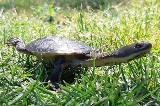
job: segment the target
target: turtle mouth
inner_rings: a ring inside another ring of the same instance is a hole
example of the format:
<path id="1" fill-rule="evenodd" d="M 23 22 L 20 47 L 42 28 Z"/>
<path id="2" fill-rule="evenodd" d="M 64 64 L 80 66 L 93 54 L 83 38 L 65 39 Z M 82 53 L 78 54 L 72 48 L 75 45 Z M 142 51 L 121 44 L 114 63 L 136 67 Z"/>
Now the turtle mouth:
<path id="1" fill-rule="evenodd" d="M 9 46 L 16 46 L 12 43 L 9 42 L 5 43 Z"/>
<path id="2" fill-rule="evenodd" d="M 140 54 L 135 57 L 136 59 L 140 58 L 144 56 L 144 57 L 148 56 L 146 55 L 149 54 L 151 50 L 151 48 L 149 49 L 144 52 Z"/>

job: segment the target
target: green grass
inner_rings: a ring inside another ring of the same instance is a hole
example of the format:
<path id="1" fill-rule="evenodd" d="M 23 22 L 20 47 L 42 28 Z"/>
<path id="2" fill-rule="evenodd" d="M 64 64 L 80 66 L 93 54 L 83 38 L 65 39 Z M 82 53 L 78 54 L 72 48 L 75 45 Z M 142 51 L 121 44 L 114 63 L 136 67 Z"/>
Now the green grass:
<path id="1" fill-rule="evenodd" d="M 11 105 L 21 105 L 25 106 L 30 105 L 48 105 L 52 106 L 63 105 L 69 106 L 76 105 L 98 106 L 102 105 L 121 106 L 135 106 L 150 103 L 150 105 L 160 104 L 160 49 L 159 51 L 160 45 L 160 15 L 160 2 L 157 0 L 148 0 L 144 1 L 134 0 L 130 0 L 124 3 L 120 3 L 109 5 L 105 9 L 106 3 L 102 0 L 105 3 L 99 4 L 99 10 L 91 4 L 87 8 L 81 9 L 76 7 L 81 5 L 75 0 L 71 6 L 67 10 L 63 3 L 63 0 L 53 5 L 48 1 L 44 6 L 43 1 L 39 2 L 30 1 L 31 3 L 24 1 L 18 2 L 18 0 L 13 1 L 13 5 L 9 5 L 9 1 L 5 0 L 0 5 L 2 11 L 0 15 L 0 83 L 0 103 L 2 106 Z M 118 65 L 95 68 L 81 69 L 83 72 L 81 76 L 77 74 L 75 83 L 71 84 L 66 84 L 66 86 L 61 85 L 62 89 L 59 91 L 53 91 L 49 89 L 49 85 L 47 84 L 48 78 L 47 72 L 48 74 L 49 69 L 45 69 L 43 64 L 38 63 L 35 57 L 27 56 L 23 54 L 19 54 L 14 48 L 5 46 L 5 42 L 12 37 L 21 37 L 26 44 L 39 37 L 49 35 L 62 36 L 73 39 L 77 39 L 95 48 L 99 48 L 105 51 L 110 51 L 136 41 L 146 40 L 152 43 L 153 47 L 152 50 L 152 54 L 140 59 L 132 61 L 130 63 Z"/>

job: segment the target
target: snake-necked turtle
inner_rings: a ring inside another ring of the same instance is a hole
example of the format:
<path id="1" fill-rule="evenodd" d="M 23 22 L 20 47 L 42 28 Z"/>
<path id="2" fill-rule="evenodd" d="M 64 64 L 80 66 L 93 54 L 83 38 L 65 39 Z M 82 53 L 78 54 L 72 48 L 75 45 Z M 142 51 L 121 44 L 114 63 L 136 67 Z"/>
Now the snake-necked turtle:
<path id="1" fill-rule="evenodd" d="M 69 65 L 73 66 L 77 66 L 80 65 L 86 67 L 92 67 L 94 63 L 94 59 L 95 61 L 95 65 L 98 66 L 104 66 L 112 64 L 116 64 L 128 62 L 136 58 L 139 58 L 143 56 L 150 51 L 152 47 L 151 43 L 144 41 L 139 42 L 128 45 L 116 50 L 109 52 L 104 52 L 96 51 L 87 45 L 76 40 L 73 40 L 61 37 L 49 36 L 45 36 L 43 37 L 33 41 L 27 45 L 25 45 L 23 41 L 19 38 L 11 38 L 6 44 L 9 46 L 15 46 L 17 51 L 23 53 L 37 56 L 40 59 L 47 61 L 53 62 L 55 67 L 52 74 L 50 79 L 51 83 L 55 88 L 59 88 L 59 86 L 57 83 L 61 72 L 63 68 Z"/>

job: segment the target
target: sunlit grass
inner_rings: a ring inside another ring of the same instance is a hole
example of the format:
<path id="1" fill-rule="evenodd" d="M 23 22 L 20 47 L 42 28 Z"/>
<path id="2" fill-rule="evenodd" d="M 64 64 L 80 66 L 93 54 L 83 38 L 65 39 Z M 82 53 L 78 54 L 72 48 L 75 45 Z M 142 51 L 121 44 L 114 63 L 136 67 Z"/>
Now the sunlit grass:
<path id="1" fill-rule="evenodd" d="M 58 105 L 97 105 L 95 106 L 104 105 L 131 105 L 146 104 L 152 101 L 150 104 L 160 104 L 160 55 L 159 47 L 160 49 L 160 27 L 159 25 L 160 21 L 159 16 L 160 12 L 159 5 L 160 5 L 158 1 L 141 1 L 136 0 L 132 1 L 128 1 L 127 4 L 121 6 L 115 5 L 103 10 L 101 9 L 96 10 L 89 8 L 83 9 L 70 9 L 68 10 L 51 4 L 39 5 L 27 5 L 29 9 L 12 7 L 8 8 L 4 7 L 0 15 L 0 60 L 0 104 L 5 105 Z M 19 54 L 14 48 L 5 46 L 5 42 L 12 37 L 21 37 L 26 44 L 39 37 L 49 35 L 61 36 L 73 39 L 76 39 L 89 45 L 95 48 L 99 48 L 103 51 L 110 51 L 136 41 L 147 40 L 153 44 L 152 54 L 140 59 L 132 61 L 130 63 L 114 66 L 110 66 L 95 68 L 81 69 L 86 74 L 78 75 L 77 76 L 74 84 L 66 84 L 66 86 L 61 85 L 62 89 L 56 92 L 49 89 L 49 85 L 47 84 L 48 78 L 47 71 L 42 64 L 38 63 L 35 57 L 27 56 L 23 54 Z M 21 2 L 21 5 L 26 2 Z"/>

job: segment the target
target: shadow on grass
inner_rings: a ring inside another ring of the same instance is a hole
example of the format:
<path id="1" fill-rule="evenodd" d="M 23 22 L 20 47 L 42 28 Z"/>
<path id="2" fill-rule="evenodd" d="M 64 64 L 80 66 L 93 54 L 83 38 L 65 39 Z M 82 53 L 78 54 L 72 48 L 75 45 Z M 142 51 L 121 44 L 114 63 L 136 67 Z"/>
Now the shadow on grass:
<path id="1" fill-rule="evenodd" d="M 41 6 L 45 4 L 51 5 L 53 4 L 54 6 L 58 6 L 64 9 L 69 8 L 74 9 L 72 8 L 82 9 L 86 9 L 87 7 L 91 7 L 93 9 L 104 9 L 110 7 L 108 6 L 123 4 L 129 1 L 127 0 L 73 0 L 75 1 L 71 0 L 66 0 L 68 1 L 62 0 L 45 0 L 47 1 L 41 0 L 17 0 L 11 1 L 5 0 L 1 2 L 0 3 L 0 8 L 11 9 L 14 7 L 15 8 L 31 9 L 29 8 L 32 6 Z"/>
<path id="2" fill-rule="evenodd" d="M 68 0 L 64 2 L 64 0 L 55 0 L 55 3 L 58 4 L 63 7 L 75 8 L 80 9 L 85 9 L 89 7 L 91 7 L 93 9 L 105 9 L 111 6 L 116 5 L 123 4 L 127 2 L 129 0 L 73 0 L 75 1 L 71 0 Z"/>

